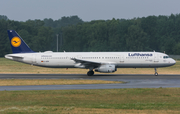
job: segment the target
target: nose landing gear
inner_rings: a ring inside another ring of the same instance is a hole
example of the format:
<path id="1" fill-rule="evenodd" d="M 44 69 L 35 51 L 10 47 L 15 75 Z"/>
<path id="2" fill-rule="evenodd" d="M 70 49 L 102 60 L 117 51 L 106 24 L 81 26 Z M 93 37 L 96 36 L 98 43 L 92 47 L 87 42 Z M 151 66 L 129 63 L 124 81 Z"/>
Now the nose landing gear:
<path id="1" fill-rule="evenodd" d="M 154 68 L 155 70 L 155 74 L 153 75 L 158 76 L 157 70 L 158 69 Z"/>

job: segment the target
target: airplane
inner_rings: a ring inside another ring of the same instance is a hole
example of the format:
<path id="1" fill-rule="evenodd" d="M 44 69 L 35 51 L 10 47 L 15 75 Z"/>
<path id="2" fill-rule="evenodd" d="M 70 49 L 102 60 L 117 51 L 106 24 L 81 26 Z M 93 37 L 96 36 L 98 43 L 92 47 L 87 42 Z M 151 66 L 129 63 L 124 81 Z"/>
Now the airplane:
<path id="1" fill-rule="evenodd" d="M 20 37 L 16 31 L 12 30 L 7 30 L 13 54 L 9 54 L 5 55 L 5 58 L 12 60 L 29 64 L 43 67 L 58 68 L 75 68 L 90 69 L 87 73 L 88 77 L 94 75 L 94 70 L 95 72 L 108 73 L 112 73 L 118 70 L 116 69 L 119 68 L 154 68 L 155 70 L 154 76 L 158 76 L 158 73 L 156 69 L 157 68 L 162 67 L 166 67 L 174 65 L 176 62 L 174 59 L 170 58 L 167 54 L 158 52 L 105 52 L 54 52 L 50 51 L 40 52 L 36 52 L 32 51 L 22 38 Z"/>

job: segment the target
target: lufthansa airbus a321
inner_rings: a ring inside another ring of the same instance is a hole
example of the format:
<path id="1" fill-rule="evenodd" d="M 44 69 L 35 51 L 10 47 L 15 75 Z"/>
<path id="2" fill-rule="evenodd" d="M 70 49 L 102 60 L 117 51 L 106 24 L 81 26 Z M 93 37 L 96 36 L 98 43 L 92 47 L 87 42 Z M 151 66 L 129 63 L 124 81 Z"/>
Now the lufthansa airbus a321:
<path id="1" fill-rule="evenodd" d="M 8 33 L 13 54 L 9 54 L 5 55 L 5 58 L 12 60 L 29 64 L 39 66 L 45 67 L 68 68 L 77 68 L 90 69 L 87 73 L 88 77 L 94 75 L 94 71 L 99 72 L 106 73 L 110 73 L 114 72 L 119 68 L 154 68 L 155 70 L 155 74 L 153 75 L 157 76 L 158 74 L 156 68 L 162 67 L 166 67 L 174 65 L 176 62 L 175 60 L 171 58 L 166 54 L 158 52 L 56 52 L 48 51 L 41 53 L 43 52 L 36 52 L 32 51 L 29 47 L 17 33 L 13 30 L 7 30 Z"/>

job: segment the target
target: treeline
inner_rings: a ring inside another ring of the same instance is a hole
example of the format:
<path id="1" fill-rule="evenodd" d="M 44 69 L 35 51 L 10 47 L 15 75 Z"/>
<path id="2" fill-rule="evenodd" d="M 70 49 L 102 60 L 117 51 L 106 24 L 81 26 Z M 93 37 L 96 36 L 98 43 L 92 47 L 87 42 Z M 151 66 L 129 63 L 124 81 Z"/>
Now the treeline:
<path id="1" fill-rule="evenodd" d="M 3 57 L 5 54 L 12 53 L 8 36 L 7 31 L 11 29 L 16 31 L 23 39 L 28 45 L 32 50 L 37 52 L 41 51 L 41 52 L 49 50 L 56 51 L 56 34 L 58 34 L 62 33 L 61 28 L 61 27 L 65 26 L 74 25 L 78 23 L 82 23 L 83 22 L 80 18 L 79 21 L 77 16 L 66 17 L 62 17 L 61 19 L 51 22 L 52 19 L 36 20 L 27 20 L 26 22 L 22 22 L 11 20 L 10 20 L 5 16 L 0 16 L 0 57 Z M 56 25 L 57 22 L 62 23 L 64 23 L 61 25 Z M 54 26 L 55 25 L 57 26 Z"/>
<path id="2" fill-rule="evenodd" d="M 75 52 L 80 51 L 80 52 L 89 51 L 151 51 L 156 50 L 154 51 L 164 52 L 164 51 L 168 54 L 173 54 L 177 55 L 180 54 L 180 14 L 172 14 L 169 16 L 150 16 L 141 18 L 127 19 L 129 20 L 123 19 L 101 20 L 96 20 L 89 22 L 85 22 L 77 16 L 63 17 L 58 20 L 47 19 L 41 20 L 29 20 L 25 22 L 22 22 L 10 20 L 5 16 L 0 16 L 0 56 L 3 56 L 8 53 L 11 53 L 7 31 L 8 29 L 12 29 L 17 31 L 20 36 L 22 37 L 32 50 L 37 51 L 44 51 L 49 50 L 56 51 L 56 34 L 58 34 L 59 51 L 71 51 Z"/>
<path id="3" fill-rule="evenodd" d="M 154 51 L 152 50 L 157 51 L 164 52 L 164 51 L 169 54 L 180 54 L 180 14 L 174 15 L 173 14 L 169 16 L 152 16 L 140 18 L 136 18 L 128 20 L 123 19 L 101 20 L 97 21 L 85 22 L 83 24 L 79 24 L 74 26 L 70 26 L 62 28 L 63 34 L 63 46 L 62 48 L 67 51 Z"/>
<path id="4" fill-rule="evenodd" d="M 60 19 L 54 21 L 54 20 L 50 18 L 48 19 L 46 18 L 42 21 L 44 21 L 44 26 L 46 26 L 54 28 L 59 28 L 71 25 L 76 25 L 78 23 L 83 23 L 83 20 L 81 19 L 77 16 L 71 16 L 69 17 L 63 17 Z"/>

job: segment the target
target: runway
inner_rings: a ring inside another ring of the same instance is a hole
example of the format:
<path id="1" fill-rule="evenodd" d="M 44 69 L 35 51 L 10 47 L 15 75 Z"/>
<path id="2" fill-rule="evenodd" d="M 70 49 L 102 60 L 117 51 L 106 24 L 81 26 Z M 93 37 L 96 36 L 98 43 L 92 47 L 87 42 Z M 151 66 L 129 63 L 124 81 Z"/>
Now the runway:
<path id="1" fill-rule="evenodd" d="M 159 87 L 165 88 L 176 87 L 180 87 L 180 76 L 179 74 L 175 75 L 170 75 L 162 74 L 158 76 L 141 74 L 97 74 L 93 76 L 88 76 L 85 74 L 0 74 L 0 79 L 82 79 L 101 80 L 119 81 L 123 81 L 128 83 L 120 84 L 93 84 L 73 85 L 49 85 L 29 86 L 0 86 L 0 91 L 4 91 L 4 90 L 8 91 L 21 90 L 63 90 L 82 89 L 107 89 L 126 88 L 161 88 Z"/>

